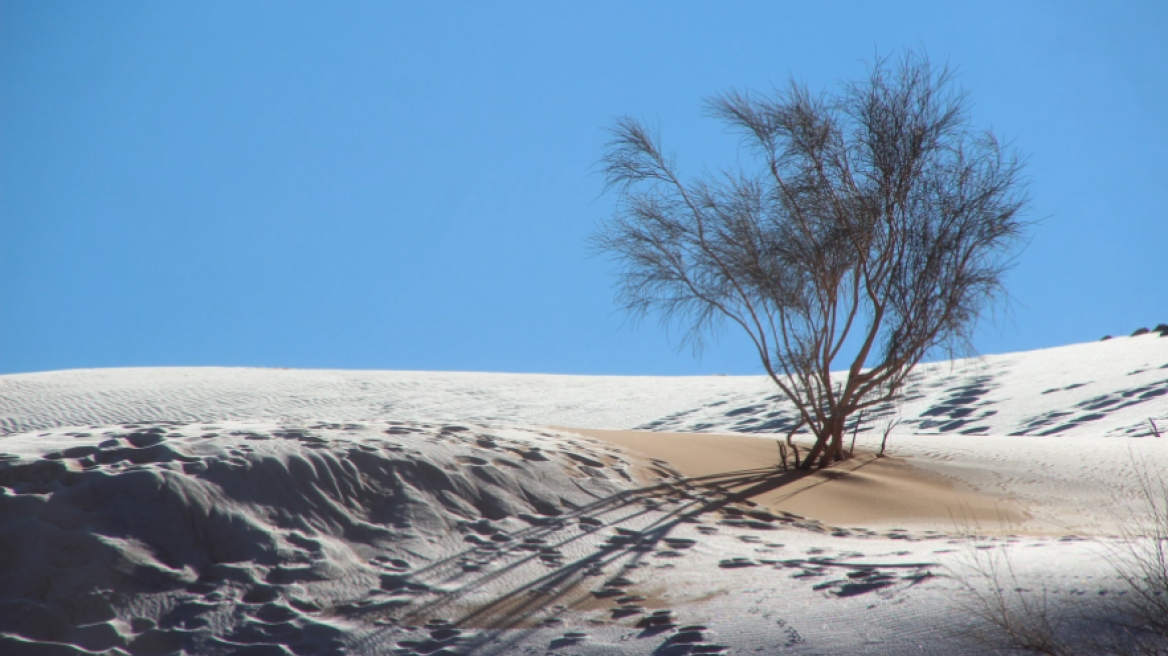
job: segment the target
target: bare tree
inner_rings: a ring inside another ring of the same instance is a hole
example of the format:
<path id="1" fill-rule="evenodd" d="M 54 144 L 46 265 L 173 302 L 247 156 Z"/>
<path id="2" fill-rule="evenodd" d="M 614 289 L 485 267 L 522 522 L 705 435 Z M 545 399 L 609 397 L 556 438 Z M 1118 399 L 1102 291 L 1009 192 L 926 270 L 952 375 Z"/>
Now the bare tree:
<path id="1" fill-rule="evenodd" d="M 1020 216 L 1027 201 L 1019 156 L 1005 151 L 993 134 L 970 129 L 968 95 L 954 87 L 951 70 L 932 66 L 925 55 L 909 51 L 896 60 L 877 59 L 864 79 L 845 84 L 837 94 L 815 94 L 796 82 L 767 96 L 731 91 L 707 100 L 708 113 L 740 133 L 759 171 L 736 170 L 683 182 L 673 160 L 640 121 L 626 116 L 616 120 L 601 163 L 608 188 L 619 190 L 618 212 L 592 236 L 596 249 L 615 256 L 621 266 L 619 301 L 634 317 L 655 312 L 686 327 L 686 340 L 700 347 L 704 332 L 725 319 L 747 331 L 767 374 L 793 404 L 817 440 L 800 465 L 804 469 L 842 459 L 845 421 L 853 413 L 896 397 L 910 370 L 935 348 L 968 345 L 973 326 L 986 304 L 999 296 L 1012 248 L 1026 227 Z M 856 349 L 841 382 L 831 372 L 847 346 Z"/>

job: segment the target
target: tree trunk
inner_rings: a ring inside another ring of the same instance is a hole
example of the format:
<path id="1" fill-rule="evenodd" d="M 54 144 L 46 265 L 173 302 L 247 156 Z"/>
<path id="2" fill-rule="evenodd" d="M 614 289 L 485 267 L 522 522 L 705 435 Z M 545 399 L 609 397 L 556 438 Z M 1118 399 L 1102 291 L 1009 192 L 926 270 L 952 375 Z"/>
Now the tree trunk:
<path id="1" fill-rule="evenodd" d="M 819 464 L 819 468 L 824 468 L 835 462 L 843 459 L 842 448 L 845 425 L 844 417 L 837 417 L 832 419 L 829 425 L 829 441 L 821 456 Z"/>
<path id="2" fill-rule="evenodd" d="M 815 443 L 801 463 L 797 467 L 802 470 L 809 470 L 824 451 L 830 436 L 827 434 L 817 434 Z"/>
<path id="3" fill-rule="evenodd" d="M 822 433 L 817 433 L 816 443 L 797 467 L 803 470 L 808 470 L 817 464 L 819 468 L 823 468 L 835 462 L 845 460 L 843 446 L 844 436 L 846 432 L 846 416 L 830 418 Z"/>

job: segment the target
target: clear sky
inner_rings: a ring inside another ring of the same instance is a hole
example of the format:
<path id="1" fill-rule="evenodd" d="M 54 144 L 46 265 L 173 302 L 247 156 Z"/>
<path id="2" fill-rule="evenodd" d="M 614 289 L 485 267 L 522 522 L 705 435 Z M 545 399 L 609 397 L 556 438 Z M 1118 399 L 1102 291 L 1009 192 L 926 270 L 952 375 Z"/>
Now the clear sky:
<path id="1" fill-rule="evenodd" d="M 613 265 L 590 254 L 584 239 L 615 207 L 595 171 L 612 118 L 625 113 L 652 121 L 688 173 L 734 164 L 736 139 L 702 115 L 702 98 L 731 87 L 767 89 L 793 76 L 820 90 L 863 75 L 865 61 L 908 45 L 957 67 L 974 101 L 974 125 L 991 128 L 1030 155 L 1032 218 L 1042 219 L 1009 277 L 1010 311 L 981 326 L 974 346 L 986 354 L 1078 343 L 1168 321 L 1168 3 L 1158 0 L 1119 2 L 481 2 L 161 2 L 2 0 L 0 4 L 0 373 L 95 367 L 204 365 L 668 375 L 760 372 L 742 338 L 728 330 L 698 358 L 652 321 L 631 326 L 613 305 Z"/>

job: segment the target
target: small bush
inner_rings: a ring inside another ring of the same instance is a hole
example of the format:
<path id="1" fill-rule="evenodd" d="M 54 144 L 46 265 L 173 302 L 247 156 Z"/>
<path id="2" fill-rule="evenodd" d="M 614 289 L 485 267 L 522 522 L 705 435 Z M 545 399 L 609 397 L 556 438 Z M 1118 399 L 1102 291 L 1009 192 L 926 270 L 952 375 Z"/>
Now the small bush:
<path id="1" fill-rule="evenodd" d="M 999 649 L 1052 656 L 1168 656 L 1168 483 L 1161 473 L 1137 469 L 1138 482 L 1143 504 L 1142 515 L 1135 517 L 1119 540 L 1102 543 L 1104 553 L 1122 587 L 1120 594 L 1086 598 L 1075 603 L 1052 604 L 1045 590 L 1035 592 L 1022 587 L 1007 553 L 971 549 L 971 572 L 974 578 L 966 583 L 971 599 L 969 609 L 977 622 L 973 635 Z"/>

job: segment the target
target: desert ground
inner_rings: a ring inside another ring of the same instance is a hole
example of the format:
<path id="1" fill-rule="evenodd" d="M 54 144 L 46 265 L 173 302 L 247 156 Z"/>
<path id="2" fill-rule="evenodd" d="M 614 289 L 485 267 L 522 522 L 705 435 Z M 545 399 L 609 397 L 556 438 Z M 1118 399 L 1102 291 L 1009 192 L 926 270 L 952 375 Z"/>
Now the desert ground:
<path id="1" fill-rule="evenodd" d="M 0 654 L 381 654 L 398 656 L 467 654 L 644 655 L 733 654 L 994 654 L 999 646 L 977 618 L 978 592 L 999 584 L 1034 592 L 1052 609 L 1108 615 L 1107 598 L 1127 593 L 1110 557 L 1142 539 L 1147 510 L 1142 482 L 1168 470 L 1168 337 L 1155 333 L 1028 352 L 932 363 L 917 368 L 903 400 L 867 414 L 848 430 L 856 457 L 814 474 L 781 469 L 777 442 L 795 425 L 792 408 L 763 376 L 625 377 L 474 373 L 203 368 L 98 369 L 0 376 Z M 1071 623 L 1059 627 L 1073 643 L 1090 626 Z"/>

